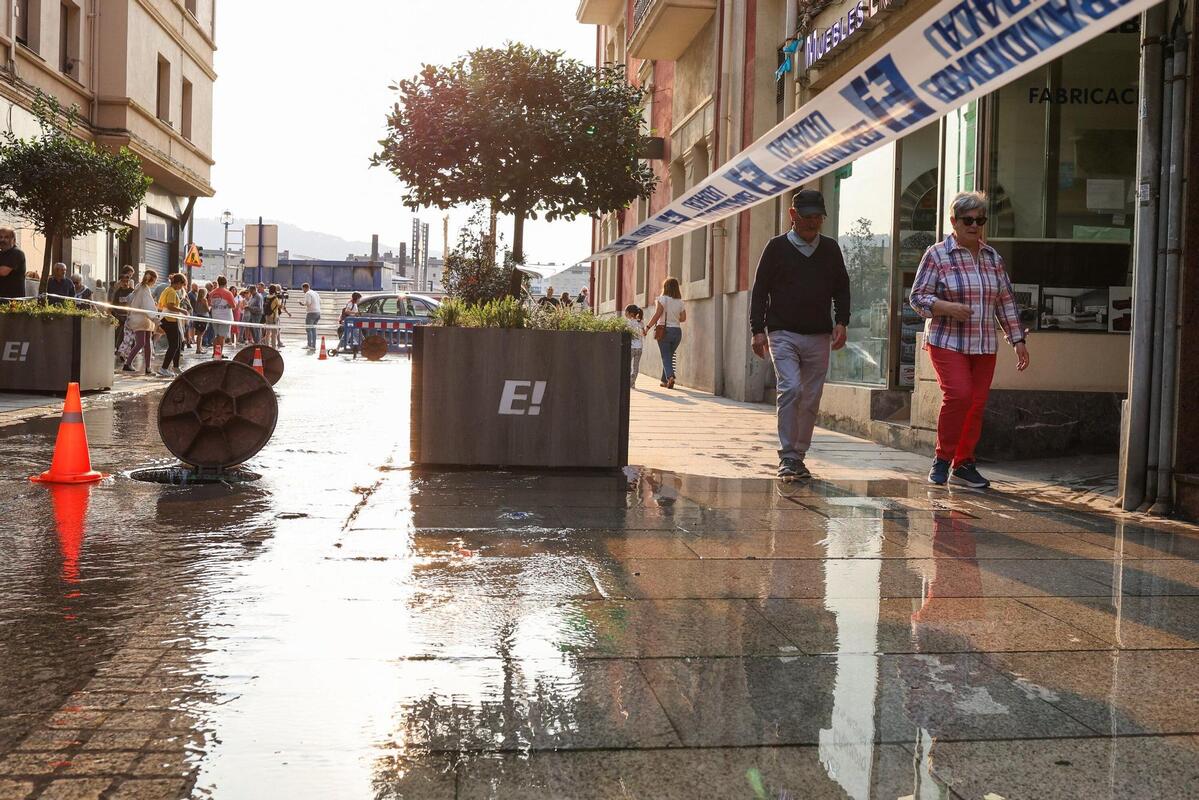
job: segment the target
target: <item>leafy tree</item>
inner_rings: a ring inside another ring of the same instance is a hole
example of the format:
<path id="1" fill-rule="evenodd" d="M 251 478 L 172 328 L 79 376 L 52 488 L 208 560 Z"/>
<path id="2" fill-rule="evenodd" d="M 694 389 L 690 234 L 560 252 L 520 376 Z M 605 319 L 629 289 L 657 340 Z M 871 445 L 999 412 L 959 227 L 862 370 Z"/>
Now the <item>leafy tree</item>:
<path id="1" fill-rule="evenodd" d="M 885 299 L 887 293 L 888 269 L 883 256 L 883 248 L 878 242 L 872 228 L 872 221 L 868 218 L 863 217 L 856 220 L 847 232 L 846 264 L 851 286 L 851 294 L 856 308 L 865 308 L 875 299 Z"/>
<path id="2" fill-rule="evenodd" d="M 141 203 L 151 182 L 142 172 L 138 157 L 124 147 L 117 153 L 108 152 L 92 142 L 81 141 L 70 133 L 80 125 L 76 109 L 64 110 L 56 99 L 39 93 L 32 107 L 42 133 L 36 138 L 19 140 L 11 130 L 0 134 L 0 208 L 26 220 L 47 240 L 38 292 L 45 293 L 52 261 L 52 242 L 64 237 L 74 238 L 104 229 L 108 224 L 125 220 Z"/>
<path id="3" fill-rule="evenodd" d="M 512 284 L 520 285 L 523 275 L 513 264 L 510 253 L 504 252 L 503 267 L 496 263 L 494 245 L 484 228 L 485 210 L 481 206 L 475 210 L 467 224 L 460 232 L 456 245 L 445 257 L 442 280 L 448 296 L 460 299 L 469 306 L 480 305 L 508 295 Z"/>
<path id="4" fill-rule="evenodd" d="M 651 169 L 638 160 L 646 140 L 641 111 L 643 91 L 627 82 L 623 66 L 589 67 L 556 51 L 545 51 L 510 42 L 504 49 L 480 48 L 446 66 L 425 65 L 419 74 L 390 87 L 401 95 L 387 119 L 388 132 L 371 164 L 386 166 L 405 186 L 405 203 L 413 209 L 428 205 L 443 209 L 466 203 L 487 202 L 493 212 L 514 216 L 512 259 L 519 264 L 524 262 L 524 225 L 526 218 L 568 219 L 620 210 L 639 197 L 648 197 L 656 181 Z M 518 292 L 517 274 L 508 290 Z"/>

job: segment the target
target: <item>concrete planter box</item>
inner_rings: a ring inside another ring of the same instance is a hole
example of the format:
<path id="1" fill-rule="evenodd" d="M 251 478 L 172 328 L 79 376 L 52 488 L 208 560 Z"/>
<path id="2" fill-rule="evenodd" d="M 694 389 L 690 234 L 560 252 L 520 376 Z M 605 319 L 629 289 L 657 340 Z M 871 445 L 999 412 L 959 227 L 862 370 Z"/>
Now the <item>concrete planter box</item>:
<path id="1" fill-rule="evenodd" d="M 8 313 L 0 313 L 0 391 L 50 392 L 64 393 L 69 382 L 79 382 L 81 390 L 105 390 L 112 388 L 114 371 L 114 331 L 108 320 L 75 316 L 53 316 L 47 317 Z"/>
<path id="2" fill-rule="evenodd" d="M 620 468 L 627 464 L 629 419 L 630 339 L 626 334 L 498 329 L 476 329 L 430 326 L 416 329 L 413 354 L 411 419 L 411 458 L 417 464 L 546 468 Z"/>

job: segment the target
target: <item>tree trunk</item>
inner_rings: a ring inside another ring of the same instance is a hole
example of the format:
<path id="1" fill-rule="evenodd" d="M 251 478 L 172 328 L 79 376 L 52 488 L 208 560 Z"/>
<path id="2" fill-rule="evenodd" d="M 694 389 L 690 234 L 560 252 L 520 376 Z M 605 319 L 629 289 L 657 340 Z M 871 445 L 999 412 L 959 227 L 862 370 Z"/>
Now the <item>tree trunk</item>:
<path id="1" fill-rule="evenodd" d="M 489 219 L 489 235 L 487 249 L 487 255 L 492 265 L 496 265 L 497 251 L 497 213 L 496 203 L 493 201 L 490 208 Z"/>
<path id="2" fill-rule="evenodd" d="M 525 260 L 523 249 L 525 214 L 522 210 L 518 210 L 514 216 L 513 246 L 511 255 L 514 265 L 523 265 Z M 509 296 L 520 299 L 524 273 L 515 268 L 510 278 Z"/>
<path id="3" fill-rule="evenodd" d="M 49 298 L 45 297 L 48 285 L 48 280 L 50 276 L 53 256 L 53 249 L 52 244 L 58 236 L 56 230 L 47 230 L 44 235 L 45 243 L 43 262 L 43 266 L 39 283 L 38 294 L 43 297 L 43 305 L 49 305 Z"/>

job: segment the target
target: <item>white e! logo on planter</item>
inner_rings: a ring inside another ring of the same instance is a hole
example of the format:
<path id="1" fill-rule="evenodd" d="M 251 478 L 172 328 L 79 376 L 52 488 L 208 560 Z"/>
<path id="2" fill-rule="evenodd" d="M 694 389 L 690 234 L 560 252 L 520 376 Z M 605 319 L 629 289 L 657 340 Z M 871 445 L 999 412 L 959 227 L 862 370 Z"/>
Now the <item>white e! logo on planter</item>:
<path id="1" fill-rule="evenodd" d="M 0 361 L 13 362 L 23 362 L 27 360 L 30 344 L 29 342 L 6 341 L 0 353 Z"/>
<path id="2" fill-rule="evenodd" d="M 499 406 L 499 415 L 521 415 L 536 416 L 540 414 L 541 406 L 547 385 L 545 381 L 519 381 L 509 380 L 505 382 Z M 527 404 L 518 407 L 516 403 Z M 531 395 L 526 391 L 532 389 Z"/>

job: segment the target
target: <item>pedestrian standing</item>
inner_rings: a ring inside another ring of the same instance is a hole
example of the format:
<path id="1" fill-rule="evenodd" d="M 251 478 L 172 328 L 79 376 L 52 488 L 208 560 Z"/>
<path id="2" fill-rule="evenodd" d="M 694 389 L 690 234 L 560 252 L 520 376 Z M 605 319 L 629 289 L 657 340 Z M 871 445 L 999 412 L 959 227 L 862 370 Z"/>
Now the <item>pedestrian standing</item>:
<path id="1" fill-rule="evenodd" d="M 829 365 L 830 351 L 845 347 L 850 316 L 850 286 L 844 258 L 837 241 L 820 233 L 826 214 L 823 196 L 816 190 L 804 190 L 796 193 L 789 214 L 793 226 L 787 233 L 770 239 L 761 255 L 751 296 L 750 321 L 753 353 L 761 359 L 770 354 L 776 374 L 779 453 L 778 477 L 787 480 L 811 477 L 804 460 L 810 445 Z"/>
<path id="2" fill-rule="evenodd" d="M 133 361 L 139 352 L 144 352 L 145 375 L 150 375 L 153 352 L 151 342 L 151 335 L 158 326 L 157 317 L 157 304 L 153 296 L 152 290 L 157 280 L 157 273 L 153 270 L 146 270 L 139 284 L 129 299 L 130 312 L 126 325 L 134 337 L 134 344 L 126 357 L 122 370 L 128 372 L 134 372 Z"/>
<path id="3" fill-rule="evenodd" d="M 248 311 L 247 323 L 262 324 L 264 316 L 264 298 L 259 289 L 263 284 L 249 286 L 245 310 L 243 314 L 244 319 Z M 248 341 L 256 344 L 260 343 L 262 330 L 260 327 L 250 327 L 248 331 Z"/>
<path id="4" fill-rule="evenodd" d="M 339 349 L 356 346 L 355 337 L 348 321 L 349 317 L 359 315 L 358 303 L 362 296 L 359 292 L 353 292 L 350 299 L 341 311 L 338 323 Z"/>
<path id="5" fill-rule="evenodd" d="M 182 274 L 176 273 L 171 276 L 169 284 L 159 296 L 158 307 L 160 311 L 167 312 L 162 318 L 161 325 L 167 340 L 167 350 L 158 373 L 161 377 L 174 377 L 179 374 L 179 369 L 182 346 L 178 315 L 184 313 L 181 305 L 186 281 Z"/>
<path id="6" fill-rule="evenodd" d="M 231 324 L 234 319 L 235 298 L 227 287 L 227 278 L 222 275 L 217 278 L 217 285 L 207 297 L 212 322 L 213 334 L 213 345 L 215 349 L 221 349 L 227 337 L 231 336 Z"/>
<path id="7" fill-rule="evenodd" d="M 1028 367 L 1029 355 L 1010 281 L 1001 255 L 983 241 L 982 232 L 986 222 L 986 196 L 980 192 L 960 192 L 953 198 L 949 210 L 953 233 L 924 253 L 910 295 L 910 306 L 928 320 L 925 344 L 936 373 L 943 398 L 938 421 L 935 459 L 929 473 L 930 484 L 944 485 L 947 481 L 976 488 L 986 488 L 991 483 L 976 470 L 974 452 L 981 433 L 983 416 L 994 372 L 998 342 L 996 321 L 1017 355 L 1016 369 L 1022 371 Z"/>
<path id="8" fill-rule="evenodd" d="M 49 298 L 48 303 L 62 305 L 66 299 L 75 297 L 75 285 L 67 275 L 66 263 L 58 262 L 52 265 L 51 275 L 47 283 L 47 294 L 56 296 Z"/>
<path id="9" fill-rule="evenodd" d="M 198 297 L 198 283 L 192 282 L 188 288 L 185 296 L 186 302 L 185 308 L 188 312 L 189 316 L 194 316 Z M 189 321 L 183 325 L 184 336 L 183 341 L 184 350 L 192 347 L 195 331 L 196 329 L 194 323 Z"/>
<path id="10" fill-rule="evenodd" d="M 625 321 L 630 331 L 632 338 L 630 351 L 631 357 L 630 387 L 635 389 L 641 357 L 643 353 L 643 343 L 645 331 L 643 324 L 643 310 L 635 304 L 630 304 L 625 309 Z"/>
<path id="11" fill-rule="evenodd" d="M 590 310 L 589 291 L 588 287 L 584 287 L 578 296 L 576 302 L 582 310 Z"/>
<path id="12" fill-rule="evenodd" d="M 320 298 L 317 292 L 312 290 L 309 283 L 303 283 L 301 288 L 303 293 L 302 298 L 305 310 L 305 322 L 307 341 L 306 349 L 311 350 L 316 350 L 316 327 L 320 319 Z"/>
<path id="13" fill-rule="evenodd" d="M 15 230 L 8 227 L 0 227 L 0 299 L 14 299 L 29 295 L 25 280 L 27 266 L 24 253 L 16 245 Z"/>
<path id="14" fill-rule="evenodd" d="M 647 326 L 647 330 L 652 330 L 658 343 L 662 364 L 661 386 L 673 389 L 676 381 L 675 356 L 682 339 L 682 325 L 687 319 L 685 304 L 681 297 L 680 285 L 676 278 L 668 277 L 663 282 L 660 296 L 655 300 L 655 312 Z"/>
<path id="15" fill-rule="evenodd" d="M 573 303 L 568 292 L 564 291 L 560 294 L 558 301 L 558 305 L 564 309 L 569 309 L 572 307 Z"/>
<path id="16" fill-rule="evenodd" d="M 73 295 L 76 299 L 85 300 L 91 300 L 93 294 L 91 289 L 85 285 L 84 280 L 81 274 L 77 272 L 72 274 L 71 279 Z"/>
<path id="17" fill-rule="evenodd" d="M 278 349 L 280 345 L 278 339 L 278 323 L 282 305 L 277 284 L 271 284 L 267 289 L 267 295 L 264 301 L 264 323 L 275 327 L 266 328 L 265 343 Z"/>
<path id="18" fill-rule="evenodd" d="M 109 301 L 112 305 L 119 307 L 112 310 L 113 315 L 119 321 L 116 331 L 115 342 L 118 352 L 125 343 L 129 313 L 127 309 L 132 295 L 135 289 L 132 278 L 132 272 L 121 276 L 114 286 Z"/>
<path id="19" fill-rule="evenodd" d="M 196 292 L 196 299 L 193 305 L 192 315 L 198 317 L 209 318 L 211 314 L 208 298 L 208 290 L 199 287 Z M 195 351 L 197 355 L 204 354 L 203 341 L 209 323 L 197 320 L 190 323 L 193 330 L 193 336 L 195 344 Z"/>

